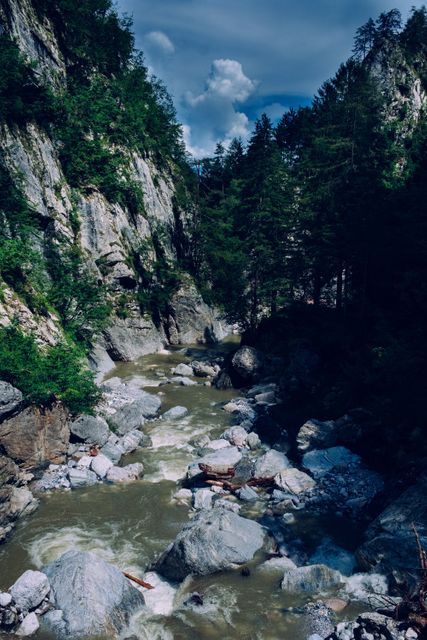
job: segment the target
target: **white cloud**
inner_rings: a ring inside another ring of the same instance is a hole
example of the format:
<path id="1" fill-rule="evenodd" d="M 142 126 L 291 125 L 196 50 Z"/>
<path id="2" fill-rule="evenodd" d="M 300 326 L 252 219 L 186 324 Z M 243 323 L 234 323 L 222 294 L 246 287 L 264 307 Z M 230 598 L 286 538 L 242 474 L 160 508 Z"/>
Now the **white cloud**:
<path id="1" fill-rule="evenodd" d="M 161 53 L 166 54 L 173 54 L 175 51 L 175 47 L 173 43 L 169 37 L 165 33 L 161 31 L 152 31 L 144 35 L 144 40 L 145 46 L 152 50 L 155 50 Z"/>
<path id="2" fill-rule="evenodd" d="M 241 64 L 235 60 L 218 59 L 212 63 L 210 72 L 203 92 L 197 95 L 188 91 L 185 97 L 186 119 L 192 125 L 184 130 L 184 138 L 188 149 L 196 158 L 212 154 L 218 141 L 222 141 L 226 146 L 235 137 L 247 138 L 250 128 L 249 118 L 234 107 L 238 103 L 243 103 L 256 89 L 257 83 L 245 75 Z M 196 146 L 193 140 L 197 140 Z"/>

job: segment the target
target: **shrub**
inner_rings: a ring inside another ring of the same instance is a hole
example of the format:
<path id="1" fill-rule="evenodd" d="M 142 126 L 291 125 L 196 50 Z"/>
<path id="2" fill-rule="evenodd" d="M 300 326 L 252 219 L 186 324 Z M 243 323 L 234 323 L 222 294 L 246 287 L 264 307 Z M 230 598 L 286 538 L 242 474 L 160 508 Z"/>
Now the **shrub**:
<path id="1" fill-rule="evenodd" d="M 63 401 L 73 414 L 90 412 L 100 396 L 100 392 L 94 381 L 94 375 L 85 367 L 83 354 L 79 349 L 64 342 L 49 348 L 44 352 L 39 349 L 33 336 L 27 336 L 15 325 L 0 328 L 0 379 L 7 381 L 22 391 L 28 402 L 46 405 L 56 399 Z"/>

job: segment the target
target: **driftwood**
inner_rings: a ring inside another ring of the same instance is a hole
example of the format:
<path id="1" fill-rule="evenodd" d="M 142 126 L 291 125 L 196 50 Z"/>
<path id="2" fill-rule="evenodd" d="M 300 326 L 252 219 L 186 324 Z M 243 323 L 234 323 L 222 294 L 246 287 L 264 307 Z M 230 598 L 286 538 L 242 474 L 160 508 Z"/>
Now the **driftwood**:
<path id="1" fill-rule="evenodd" d="M 243 483 L 235 484 L 227 480 L 207 480 L 206 483 L 212 486 L 218 486 L 231 491 L 234 492 L 240 489 L 244 486 L 259 487 L 271 487 L 274 483 L 274 478 L 272 477 L 270 478 L 253 478 Z"/>
<path id="2" fill-rule="evenodd" d="M 143 587 L 149 590 L 151 590 L 155 588 L 154 586 L 128 573 L 124 572 L 123 571 L 123 575 L 130 580 Z"/>

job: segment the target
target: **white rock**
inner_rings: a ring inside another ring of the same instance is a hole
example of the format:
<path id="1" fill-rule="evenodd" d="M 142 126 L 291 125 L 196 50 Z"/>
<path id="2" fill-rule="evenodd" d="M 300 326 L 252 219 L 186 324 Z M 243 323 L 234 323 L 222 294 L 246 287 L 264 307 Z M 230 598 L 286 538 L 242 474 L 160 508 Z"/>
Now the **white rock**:
<path id="1" fill-rule="evenodd" d="M 96 473 L 98 477 L 102 479 L 106 476 L 109 469 L 113 466 L 113 462 L 106 456 L 100 453 L 98 455 L 92 458 L 91 469 Z"/>
<path id="2" fill-rule="evenodd" d="M 69 478 L 72 488 L 77 488 L 86 486 L 90 486 L 96 484 L 98 480 L 96 474 L 88 469 L 84 468 L 81 469 L 77 468 L 70 468 L 68 474 L 69 472 Z"/>
<path id="3" fill-rule="evenodd" d="M 175 493 L 173 497 L 176 501 L 177 500 L 191 501 L 193 496 L 192 491 L 189 489 L 181 489 Z"/>
<path id="4" fill-rule="evenodd" d="M 185 363 L 181 363 L 171 371 L 174 375 L 183 376 L 193 376 L 193 368 Z"/>
<path id="5" fill-rule="evenodd" d="M 81 468 L 84 468 L 89 469 L 91 466 L 93 458 L 91 456 L 85 455 L 84 454 L 77 462 L 77 466 Z"/>
<path id="6" fill-rule="evenodd" d="M 200 489 L 195 492 L 194 497 L 194 509 L 208 509 L 212 508 L 212 501 L 215 494 L 208 489 Z"/>
<path id="7" fill-rule="evenodd" d="M 217 450 L 223 449 L 231 446 L 229 441 L 221 438 L 222 439 L 218 439 L 210 441 L 206 448 L 216 451 Z"/>
<path id="8" fill-rule="evenodd" d="M 111 482 L 116 483 L 126 483 L 131 482 L 137 480 L 142 477 L 144 468 L 142 463 L 133 463 L 135 464 L 130 464 L 122 468 L 120 467 L 112 466 L 108 471 L 106 475 L 106 479 Z"/>
<path id="9" fill-rule="evenodd" d="M 316 483 L 309 475 L 295 468 L 292 468 L 283 470 L 275 476 L 274 481 L 276 486 L 283 491 L 298 495 L 315 487 Z"/>
<path id="10" fill-rule="evenodd" d="M 8 593 L 0 593 L 0 606 L 2 607 L 6 607 L 10 604 L 12 600 L 12 596 Z"/>
<path id="11" fill-rule="evenodd" d="M 278 557 L 276 558 L 272 558 L 261 564 L 258 568 L 259 571 L 271 573 L 276 573 L 283 576 L 284 572 L 288 570 L 293 570 L 297 568 L 297 566 L 290 558 L 286 557 Z"/>
<path id="12" fill-rule="evenodd" d="M 254 478 L 270 478 L 275 476 L 281 471 L 290 467 L 290 463 L 286 456 L 281 452 L 271 449 L 258 459 L 255 465 L 254 474 Z"/>
<path id="13" fill-rule="evenodd" d="M 15 633 L 18 636 L 23 637 L 27 637 L 32 635 L 37 632 L 40 626 L 36 613 L 29 613 L 24 619 L 21 624 L 18 628 Z"/>
<path id="14" fill-rule="evenodd" d="M 26 570 L 18 579 L 9 590 L 11 595 L 17 606 L 22 611 L 27 612 L 39 605 L 50 591 L 50 586 L 48 578 L 44 573 L 38 571 Z"/>
<path id="15" fill-rule="evenodd" d="M 248 434 L 244 428 L 240 426 L 235 426 L 226 430 L 221 436 L 221 438 L 225 438 L 227 440 L 233 445 L 240 447 L 245 446 L 248 438 Z"/>

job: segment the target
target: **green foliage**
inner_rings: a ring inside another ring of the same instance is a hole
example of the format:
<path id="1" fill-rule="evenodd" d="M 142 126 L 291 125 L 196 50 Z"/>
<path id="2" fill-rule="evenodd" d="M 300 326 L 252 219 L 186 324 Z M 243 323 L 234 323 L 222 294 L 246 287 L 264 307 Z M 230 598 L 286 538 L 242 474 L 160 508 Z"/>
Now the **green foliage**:
<path id="1" fill-rule="evenodd" d="M 79 248 L 73 245 L 67 249 L 63 248 L 60 253 L 51 252 L 48 266 L 51 279 L 51 283 L 48 295 L 49 299 L 59 313 L 66 331 L 77 341 L 89 344 L 94 335 L 100 332 L 105 325 L 111 312 L 111 306 L 109 302 L 106 287 L 99 282 L 84 263 Z"/>
<path id="2" fill-rule="evenodd" d="M 84 367 L 83 354 L 75 347 L 62 343 L 49 348 L 46 352 L 42 352 L 37 346 L 33 337 L 24 335 L 16 326 L 0 327 L 0 378 L 9 382 L 21 390 L 27 401 L 43 405 L 48 404 L 55 399 L 59 399 L 65 403 L 73 414 L 89 412 L 100 397 L 100 393 L 94 382 L 94 375 Z"/>
<path id="3" fill-rule="evenodd" d="M 41 124 L 45 124 L 50 121 L 54 113 L 54 104 L 52 95 L 48 89 L 40 85 L 37 79 L 34 65 L 29 64 L 22 55 L 16 43 L 3 33 L 0 36 L 0 121 L 4 121 L 9 124 L 22 124 L 33 119 Z"/>

